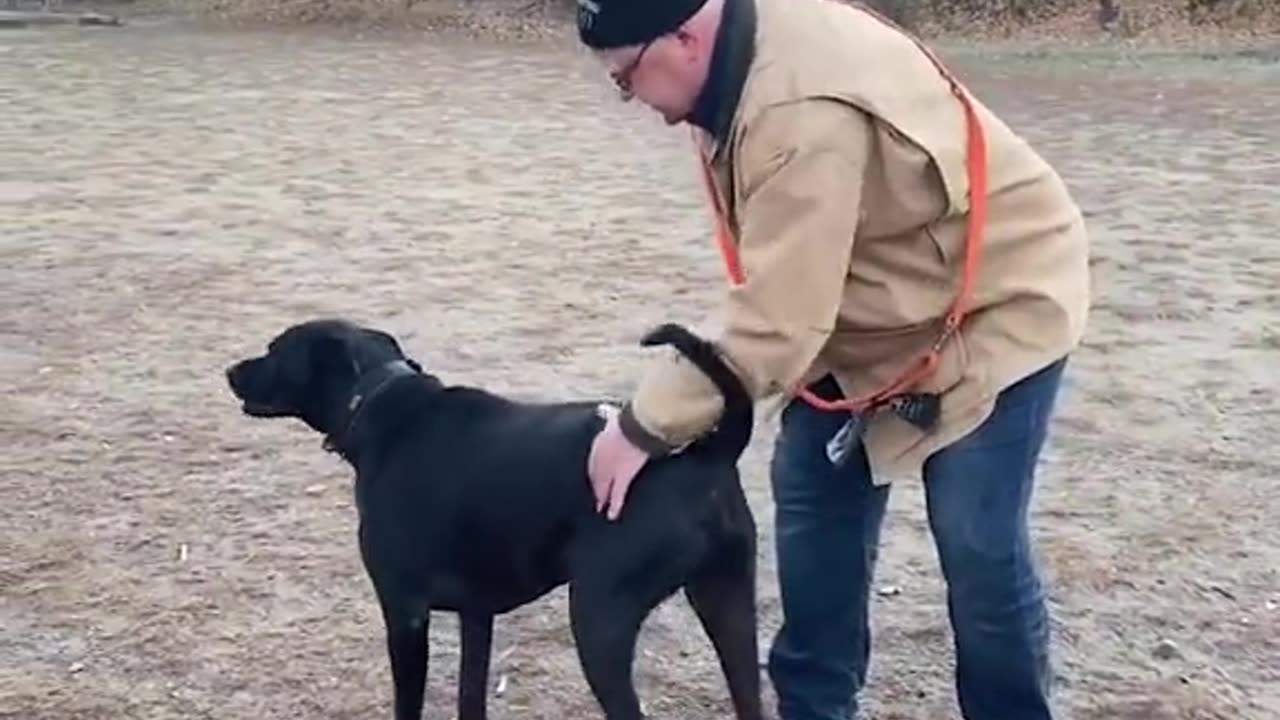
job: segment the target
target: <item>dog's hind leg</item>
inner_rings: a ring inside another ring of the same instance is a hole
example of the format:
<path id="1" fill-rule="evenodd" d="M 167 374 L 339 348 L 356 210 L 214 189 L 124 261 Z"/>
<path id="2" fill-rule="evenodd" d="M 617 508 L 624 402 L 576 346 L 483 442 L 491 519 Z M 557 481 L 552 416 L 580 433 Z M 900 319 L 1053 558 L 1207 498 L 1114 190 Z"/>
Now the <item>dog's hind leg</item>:
<path id="1" fill-rule="evenodd" d="M 486 613 L 462 613 L 461 618 L 461 663 L 459 681 L 458 720 L 486 720 L 487 706 L 487 692 L 492 642 L 493 616 Z"/>
<path id="2" fill-rule="evenodd" d="M 755 544 L 753 536 L 736 540 L 700 570 L 685 587 L 685 593 L 701 622 L 712 643 L 720 662 L 738 720 L 763 720 L 757 634 L 757 615 L 755 601 Z"/>
<path id="3" fill-rule="evenodd" d="M 656 602 L 647 604 L 634 597 L 605 588 L 602 584 L 588 581 L 574 583 L 570 589 L 570 607 L 571 625 L 579 657 L 589 686 L 602 708 L 607 720 L 643 720 L 643 715 L 632 677 L 633 662 L 638 634 L 643 621 Z"/>

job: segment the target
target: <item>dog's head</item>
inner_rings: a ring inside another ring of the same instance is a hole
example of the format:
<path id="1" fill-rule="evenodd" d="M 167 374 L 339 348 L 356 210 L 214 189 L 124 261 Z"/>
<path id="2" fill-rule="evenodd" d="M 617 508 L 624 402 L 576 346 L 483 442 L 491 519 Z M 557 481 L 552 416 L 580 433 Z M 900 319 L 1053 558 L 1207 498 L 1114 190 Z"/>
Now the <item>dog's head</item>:
<path id="1" fill-rule="evenodd" d="M 330 435 L 342 430 L 352 396 L 363 375 L 397 361 L 404 361 L 417 372 L 422 371 L 419 365 L 405 356 L 396 340 L 387 333 L 341 320 L 311 320 L 289 327 L 269 342 L 266 355 L 244 359 L 225 370 L 232 391 L 241 402 L 243 412 L 256 418 L 291 417 L 300 419 L 317 431 Z"/>

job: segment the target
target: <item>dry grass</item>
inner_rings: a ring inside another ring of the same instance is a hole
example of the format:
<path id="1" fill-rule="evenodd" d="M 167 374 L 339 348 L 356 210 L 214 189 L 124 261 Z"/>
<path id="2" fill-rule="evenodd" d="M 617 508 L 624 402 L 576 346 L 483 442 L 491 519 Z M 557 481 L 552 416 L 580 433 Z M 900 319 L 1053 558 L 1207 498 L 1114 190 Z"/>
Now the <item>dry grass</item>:
<path id="1" fill-rule="evenodd" d="M 949 38 L 981 39 L 1142 41 L 1161 45 L 1194 46 L 1270 42 L 1280 33 L 1280 6 L 1272 0 L 1113 0 L 1116 14 L 1100 18 L 1099 0 L 863 0 L 870 5 L 926 35 Z M 240 25 L 326 25 L 406 29 L 446 29 L 508 37 L 562 35 L 572 31 L 569 0 L 189 0 L 209 20 Z"/>
<path id="2" fill-rule="evenodd" d="M 1100 14 L 1098 0 L 1063 0 L 1035 5 L 1040 10 L 1012 11 L 1008 7 L 1019 7 L 1014 0 L 1000 0 L 1006 10 L 974 18 L 961 12 L 943 12 L 925 19 L 920 28 L 929 34 L 956 36 L 972 39 L 1000 38 L 1076 41 L 1095 40 L 1130 42 L 1179 47 L 1199 47 L 1215 45 L 1270 43 L 1274 47 L 1280 28 L 1280 7 L 1269 0 L 1218 0 L 1214 6 L 1206 5 L 1213 0 L 1114 0 L 1115 15 L 1104 18 Z"/>
<path id="3" fill-rule="evenodd" d="M 189 0 L 197 4 L 194 9 L 208 20 L 238 26 L 298 26 L 317 25 L 351 27 L 369 30 L 441 30 L 504 39 L 514 39 L 562 34 L 571 29 L 571 19 L 567 12 L 569 5 L 559 0 L 410 0 Z"/>

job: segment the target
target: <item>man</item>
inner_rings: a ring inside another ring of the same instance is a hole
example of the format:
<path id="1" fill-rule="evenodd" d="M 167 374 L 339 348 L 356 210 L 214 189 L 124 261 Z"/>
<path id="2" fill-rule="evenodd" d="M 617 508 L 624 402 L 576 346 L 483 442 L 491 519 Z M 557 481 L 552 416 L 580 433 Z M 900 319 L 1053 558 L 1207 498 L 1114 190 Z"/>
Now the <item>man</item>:
<path id="1" fill-rule="evenodd" d="M 869 12 L 829 0 L 579 0 L 579 36 L 608 68 L 625 99 L 640 98 L 672 124 L 690 124 L 706 167 L 710 200 L 722 222 L 719 236 L 730 282 L 719 345 L 755 398 L 785 401 L 770 474 L 776 507 L 776 547 L 784 621 L 770 650 L 769 667 L 783 720 L 839 720 L 853 717 L 869 661 L 868 596 L 890 481 L 900 477 L 923 478 L 929 523 L 948 590 L 959 703 L 967 720 L 1037 720 L 1050 717 L 1047 609 L 1028 534 L 1027 512 L 1038 458 L 1067 356 L 1080 343 L 1088 308 L 1087 238 L 1080 212 L 1059 176 L 1030 147 L 957 83 L 923 46 Z M 676 451 L 715 425 L 722 402 L 709 382 L 676 355 L 653 363 L 631 400 L 609 420 L 592 447 L 588 468 L 600 507 L 616 518 L 632 480 L 648 459 Z"/>

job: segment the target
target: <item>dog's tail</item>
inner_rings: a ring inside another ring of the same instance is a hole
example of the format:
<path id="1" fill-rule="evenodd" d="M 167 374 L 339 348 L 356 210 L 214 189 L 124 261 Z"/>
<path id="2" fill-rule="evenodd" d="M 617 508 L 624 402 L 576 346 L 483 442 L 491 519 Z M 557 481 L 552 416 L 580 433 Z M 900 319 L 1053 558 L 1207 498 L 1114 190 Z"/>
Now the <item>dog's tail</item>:
<path id="1" fill-rule="evenodd" d="M 705 447 L 713 447 L 715 452 L 725 454 L 736 459 L 741 456 L 751 438 L 754 421 L 754 405 L 750 395 L 740 378 L 726 363 L 713 343 L 697 336 L 681 325 L 667 322 L 649 331 L 641 340 L 641 346 L 671 345 L 710 379 L 724 398 L 723 412 L 718 426 L 711 435 L 698 443 Z"/>

